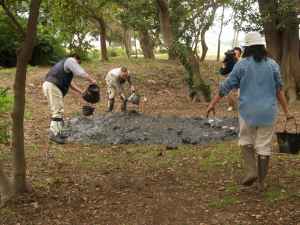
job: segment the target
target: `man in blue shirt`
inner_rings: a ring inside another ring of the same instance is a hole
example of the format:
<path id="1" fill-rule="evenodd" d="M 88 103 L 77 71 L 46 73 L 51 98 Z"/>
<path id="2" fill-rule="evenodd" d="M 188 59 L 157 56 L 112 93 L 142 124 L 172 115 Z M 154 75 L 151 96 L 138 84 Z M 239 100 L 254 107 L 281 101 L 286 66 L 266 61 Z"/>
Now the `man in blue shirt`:
<path id="1" fill-rule="evenodd" d="M 264 40 L 258 32 L 250 32 L 245 37 L 245 48 L 242 60 L 235 65 L 229 76 L 220 87 L 218 95 L 214 97 L 207 110 L 208 115 L 214 109 L 215 105 L 219 102 L 221 98 L 229 94 L 231 90 L 240 88 L 239 107 L 240 118 L 239 116 L 240 125 L 239 144 L 241 147 L 246 171 L 246 175 L 242 181 L 242 185 L 250 186 L 258 179 L 258 186 L 259 190 L 264 190 L 264 180 L 267 174 L 269 160 L 271 153 L 272 143 L 272 139 L 278 111 L 277 106 L 277 100 L 280 103 L 287 119 L 292 118 L 289 114 L 286 100 L 282 88 L 283 84 L 281 78 L 279 65 L 273 60 L 267 56 L 267 52 L 264 44 Z M 255 150 L 258 156 L 258 163 L 256 166 Z"/>

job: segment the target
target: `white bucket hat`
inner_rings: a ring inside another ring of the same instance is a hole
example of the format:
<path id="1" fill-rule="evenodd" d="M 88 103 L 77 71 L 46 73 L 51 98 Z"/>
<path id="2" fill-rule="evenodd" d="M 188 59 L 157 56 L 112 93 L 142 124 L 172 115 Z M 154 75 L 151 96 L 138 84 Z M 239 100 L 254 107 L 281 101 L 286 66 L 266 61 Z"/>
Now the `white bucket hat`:
<path id="1" fill-rule="evenodd" d="M 250 32 L 246 34 L 245 37 L 243 45 L 243 47 L 247 47 L 255 45 L 264 45 L 266 44 L 265 39 L 259 32 Z"/>

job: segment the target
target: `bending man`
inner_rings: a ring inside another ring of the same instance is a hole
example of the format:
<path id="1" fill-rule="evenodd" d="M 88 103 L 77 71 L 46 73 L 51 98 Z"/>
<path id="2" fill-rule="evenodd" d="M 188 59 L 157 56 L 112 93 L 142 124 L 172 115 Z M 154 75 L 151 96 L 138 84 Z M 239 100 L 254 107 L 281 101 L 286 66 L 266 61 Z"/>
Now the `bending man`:
<path id="1" fill-rule="evenodd" d="M 127 107 L 127 98 L 124 91 L 123 85 L 124 85 L 126 81 L 129 83 L 130 87 L 132 93 L 135 92 L 135 88 L 132 84 L 128 70 L 125 66 L 120 68 L 116 68 L 109 71 L 105 78 L 107 86 L 108 96 L 108 110 L 106 111 L 110 112 L 113 111 L 115 100 L 116 94 L 120 95 L 122 102 L 121 111 L 126 111 Z"/>
<path id="2" fill-rule="evenodd" d="M 63 100 L 64 96 L 68 93 L 69 87 L 73 90 L 81 97 L 83 91 L 72 82 L 73 77 L 76 76 L 82 77 L 91 83 L 96 83 L 96 81 L 87 73 L 85 71 L 79 64 L 81 63 L 79 55 L 74 55 L 71 57 L 69 57 L 60 61 L 53 66 L 48 73 L 43 84 L 43 90 L 44 94 L 47 98 L 52 117 L 50 125 L 50 129 L 49 136 L 50 140 L 60 144 L 65 144 L 65 137 L 62 132 L 64 123 L 63 119 L 64 111 L 64 105 Z"/>

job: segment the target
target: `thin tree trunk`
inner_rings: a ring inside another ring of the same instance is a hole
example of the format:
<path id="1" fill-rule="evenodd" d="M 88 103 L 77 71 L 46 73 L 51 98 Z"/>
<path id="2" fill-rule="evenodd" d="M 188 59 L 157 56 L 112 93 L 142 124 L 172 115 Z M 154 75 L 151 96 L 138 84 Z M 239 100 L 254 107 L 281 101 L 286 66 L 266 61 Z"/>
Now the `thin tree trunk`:
<path id="1" fill-rule="evenodd" d="M 172 50 L 172 47 L 174 40 L 171 23 L 171 19 L 169 14 L 169 10 L 168 1 L 166 0 L 156 0 L 159 11 L 160 22 L 160 26 L 164 42 L 166 47 L 167 47 L 169 53 L 169 59 L 172 60 L 176 59 L 176 56 Z"/>
<path id="2" fill-rule="evenodd" d="M 224 19 L 225 5 L 223 5 L 221 18 L 220 31 L 218 36 L 218 40 L 217 55 L 217 61 L 220 61 L 220 57 L 221 43 L 221 38 L 223 30 L 224 24 Z"/>
<path id="3" fill-rule="evenodd" d="M 237 32 L 237 30 L 234 30 L 234 34 L 232 42 L 232 48 L 234 48 L 236 44 Z"/>
<path id="4" fill-rule="evenodd" d="M 201 43 L 202 51 L 200 59 L 201 62 L 205 60 L 207 54 L 208 48 L 207 43 L 206 45 L 205 35 L 207 31 L 209 28 L 209 26 L 206 26 L 202 29 L 201 34 Z"/>
<path id="5" fill-rule="evenodd" d="M 204 61 L 206 57 L 208 49 L 208 47 L 206 43 L 205 36 L 206 33 L 212 25 L 214 21 L 216 11 L 218 7 L 218 4 L 214 4 L 212 10 L 212 11 L 209 17 L 207 22 L 204 25 L 201 31 L 201 39 L 202 53 L 200 59 L 200 61 Z"/>
<path id="6" fill-rule="evenodd" d="M 131 33 L 129 29 L 125 28 L 124 31 L 123 39 L 124 43 L 124 45 L 127 57 L 130 58 L 132 53 L 131 35 Z"/>
<path id="7" fill-rule="evenodd" d="M 26 166 L 24 148 L 24 121 L 25 99 L 25 87 L 26 81 L 27 65 L 32 55 L 33 48 L 36 35 L 37 25 L 41 0 L 32 0 L 30 6 L 30 13 L 28 21 L 26 33 L 26 37 L 19 52 L 17 56 L 17 63 L 16 74 L 14 84 L 14 102 L 12 116 L 13 123 L 12 132 L 12 148 L 14 155 L 14 165 L 15 169 L 14 178 L 15 191 L 19 193 L 27 191 L 26 180 Z"/>
<path id="8" fill-rule="evenodd" d="M 101 17 L 97 17 L 98 26 L 99 28 L 100 38 L 101 54 L 101 60 L 104 61 L 108 61 L 108 56 L 106 42 L 107 36 L 106 29 L 106 25 L 104 19 Z"/>
<path id="9" fill-rule="evenodd" d="M 143 53 L 144 57 L 147 59 L 153 59 L 155 58 L 154 53 L 154 45 L 153 41 L 150 36 L 148 31 L 146 30 L 142 31 L 140 31 L 139 34 L 140 34 L 139 39 Z"/>
<path id="10" fill-rule="evenodd" d="M 135 55 L 137 59 L 138 57 L 138 53 L 137 42 L 137 40 L 138 42 L 137 37 L 135 37 Z"/>

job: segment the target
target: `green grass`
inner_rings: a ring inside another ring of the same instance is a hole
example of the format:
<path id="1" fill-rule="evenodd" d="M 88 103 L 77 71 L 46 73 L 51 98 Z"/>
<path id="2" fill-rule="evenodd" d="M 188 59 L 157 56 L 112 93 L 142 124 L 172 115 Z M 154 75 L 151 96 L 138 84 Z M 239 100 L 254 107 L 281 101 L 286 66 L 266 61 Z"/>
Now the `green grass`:
<path id="1" fill-rule="evenodd" d="M 291 193 L 290 193 L 286 190 L 278 186 L 272 186 L 264 193 L 264 197 L 267 202 L 272 203 L 286 199 L 290 197 Z"/>
<path id="2" fill-rule="evenodd" d="M 227 207 L 235 204 L 239 201 L 237 197 L 229 195 L 228 195 L 226 196 L 225 196 L 221 199 L 216 200 L 209 202 L 208 206 L 211 208 L 215 208 L 220 209 L 225 208 Z"/>
<path id="3" fill-rule="evenodd" d="M 240 188 L 238 184 L 236 183 L 229 183 L 231 184 L 227 184 L 225 188 L 225 192 L 228 193 L 236 193 L 240 191 Z"/>
<path id="4" fill-rule="evenodd" d="M 202 153 L 202 158 L 204 159 L 200 161 L 200 165 L 201 169 L 205 170 L 209 170 L 213 168 L 225 168 L 228 166 L 232 166 L 236 164 L 239 164 L 240 160 L 240 156 L 238 147 L 229 143 L 223 144 L 225 143 L 220 143 L 222 144 L 217 144 L 216 147 L 204 150 Z"/>
<path id="5" fill-rule="evenodd" d="M 0 67 L 0 74 L 3 75 L 15 75 L 16 71 L 16 67 L 8 68 L 6 68 Z M 28 66 L 27 68 L 27 72 L 32 72 L 38 69 L 40 67 L 36 66 Z"/>

